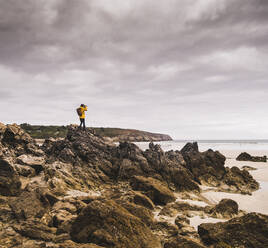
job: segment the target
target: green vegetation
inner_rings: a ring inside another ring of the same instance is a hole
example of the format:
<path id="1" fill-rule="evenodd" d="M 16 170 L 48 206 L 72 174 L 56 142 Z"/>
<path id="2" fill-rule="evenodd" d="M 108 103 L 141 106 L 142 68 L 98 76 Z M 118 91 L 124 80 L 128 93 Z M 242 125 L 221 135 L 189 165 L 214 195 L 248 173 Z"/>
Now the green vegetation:
<path id="1" fill-rule="evenodd" d="M 67 127 L 65 126 L 49 126 L 33 125 L 27 124 L 25 123 L 20 125 L 25 131 L 31 135 L 31 137 L 38 139 L 44 139 L 52 137 L 55 138 L 63 138 L 66 136 L 67 132 Z"/>
<path id="2" fill-rule="evenodd" d="M 139 141 L 162 140 L 171 140 L 171 138 L 167 135 L 158 134 L 142 131 L 131 129 L 111 128 L 97 127 L 87 128 L 90 130 L 96 135 L 104 137 L 109 137 L 115 139 L 116 141 L 121 140 Z M 25 131 L 31 135 L 31 137 L 38 139 L 44 139 L 52 137 L 53 138 L 62 138 L 66 137 L 67 131 L 67 126 L 50 126 L 32 125 L 25 123 L 20 125 Z"/>

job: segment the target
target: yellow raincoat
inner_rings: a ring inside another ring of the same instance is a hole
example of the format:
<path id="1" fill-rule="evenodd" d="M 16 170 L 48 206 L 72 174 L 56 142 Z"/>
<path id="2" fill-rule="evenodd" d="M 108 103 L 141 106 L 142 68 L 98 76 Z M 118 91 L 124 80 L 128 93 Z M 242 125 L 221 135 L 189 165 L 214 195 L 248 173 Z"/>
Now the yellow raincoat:
<path id="1" fill-rule="evenodd" d="M 85 119 L 85 111 L 87 111 L 87 106 L 83 107 L 80 107 L 80 108 L 82 112 L 82 116 L 81 114 L 80 119 Z"/>

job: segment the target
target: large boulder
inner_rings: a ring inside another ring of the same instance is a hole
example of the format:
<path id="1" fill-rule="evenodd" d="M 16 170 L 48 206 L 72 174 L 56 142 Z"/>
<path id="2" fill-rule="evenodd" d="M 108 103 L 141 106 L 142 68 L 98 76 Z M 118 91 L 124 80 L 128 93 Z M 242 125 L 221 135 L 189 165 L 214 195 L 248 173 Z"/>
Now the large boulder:
<path id="1" fill-rule="evenodd" d="M 172 150 L 165 153 L 158 144 L 154 145 L 153 143 L 149 143 L 149 148 L 143 154 L 148 162 L 150 168 L 152 169 L 153 173 L 147 174 L 147 176 L 157 178 L 161 180 L 166 182 L 167 184 L 180 191 L 199 191 L 199 187 L 195 181 L 193 180 L 194 178 L 191 172 L 185 166 L 186 164 L 181 152 Z"/>
<path id="2" fill-rule="evenodd" d="M 13 156 L 16 155 L 16 156 L 24 154 L 32 154 L 38 156 L 43 155 L 43 152 L 36 143 L 34 139 L 32 139 L 30 135 L 23 130 L 19 125 L 15 124 L 4 125 L 2 124 L 0 128 L 0 139 L 3 147 L 6 149 L 6 153 Z"/>
<path id="3" fill-rule="evenodd" d="M 197 142 L 193 142 L 193 143 L 188 142 L 181 150 L 181 153 L 185 155 L 187 154 L 198 153 L 199 153 L 198 143 Z"/>
<path id="4" fill-rule="evenodd" d="M 176 199 L 172 191 L 167 188 L 162 182 L 156 179 L 152 178 L 147 178 L 140 176 L 134 176 L 131 181 L 131 185 L 134 190 L 143 191 L 145 195 L 147 195 L 155 204 L 160 205 L 164 205 L 168 203 L 176 200 Z"/>
<path id="5" fill-rule="evenodd" d="M 29 155 L 24 154 L 17 157 L 17 162 L 20 164 L 32 167 L 35 171 L 37 175 L 38 174 L 44 169 L 45 160 L 44 157 L 40 157 Z"/>
<path id="6" fill-rule="evenodd" d="M 155 206 L 154 205 L 150 198 L 149 198 L 145 195 L 139 192 L 135 192 L 134 197 L 133 195 L 133 200 L 135 204 L 140 205 L 147 208 L 151 210 L 153 210 Z"/>
<path id="7" fill-rule="evenodd" d="M 51 194 L 49 193 L 41 192 L 41 190 L 37 189 L 33 191 L 23 191 L 18 197 L 12 198 L 9 200 L 9 204 L 12 211 L 15 217 L 19 220 L 23 220 L 35 218 L 42 218 L 42 217 L 57 200 L 57 198 Z"/>
<path id="8" fill-rule="evenodd" d="M 224 183 L 230 186 L 235 188 L 235 191 L 240 192 L 246 194 L 250 194 L 251 192 L 256 190 L 259 189 L 259 184 L 251 175 L 248 171 L 239 169 L 240 168 L 233 166 L 235 167 L 229 168 L 227 166 L 226 171 L 226 173 L 223 178 L 222 181 L 222 183 Z"/>
<path id="9" fill-rule="evenodd" d="M 101 183 L 106 182 L 113 180 L 117 177 L 118 168 L 115 166 L 113 166 L 112 151 L 113 147 L 106 144 L 102 138 L 95 136 L 89 132 L 85 132 L 73 126 L 69 126 L 67 136 L 64 140 L 60 140 L 45 142 L 42 148 L 50 159 L 50 162 L 58 161 L 59 160 L 66 164 L 70 164 L 75 167 L 73 174 L 73 176 L 77 177 L 82 182 L 86 182 L 91 185 L 97 185 Z"/>
<path id="10" fill-rule="evenodd" d="M 14 196 L 19 194 L 20 192 L 21 184 L 20 179 L 18 174 L 15 170 L 12 165 L 12 161 L 10 159 L 6 158 L 0 158 L 0 195 L 10 196 Z"/>
<path id="11" fill-rule="evenodd" d="M 238 203 L 231 199 L 222 199 L 211 211 L 213 216 L 218 217 L 229 218 L 233 217 L 238 214 Z"/>
<path id="12" fill-rule="evenodd" d="M 267 156 L 252 156 L 249 154 L 245 152 L 242 153 L 235 159 L 239 161 L 244 161 L 259 162 L 267 162 Z"/>
<path id="13" fill-rule="evenodd" d="M 193 175 L 195 181 L 199 183 L 205 182 L 206 183 L 217 185 L 224 175 L 226 173 L 224 165 L 225 161 L 225 157 L 217 151 L 215 152 L 211 149 L 205 152 L 199 152 L 197 142 L 193 143 L 188 143 L 182 148 L 181 152 L 186 162 L 186 167 Z"/>
<path id="14" fill-rule="evenodd" d="M 212 245 L 213 247 L 219 243 L 227 245 L 231 247 L 257 248 L 267 247 L 268 242 L 268 216 L 266 215 L 255 213 L 251 213 L 244 216 L 232 219 L 226 222 L 210 223 L 205 223 L 198 226 L 198 232 L 203 242 L 208 246 Z"/>
<path id="15" fill-rule="evenodd" d="M 161 247 L 159 240 L 154 236 L 149 228 L 145 225 L 141 219 L 132 215 L 125 209 L 111 200 L 103 201 L 95 200 L 90 203 L 84 208 L 75 221 L 72 226 L 71 233 L 70 232 L 73 241 L 83 243 L 94 243 L 101 246 L 123 248 L 127 247 L 132 248 L 152 247 L 159 248 Z"/>
<path id="16" fill-rule="evenodd" d="M 34 142 L 30 135 L 28 134 L 17 125 L 15 124 L 11 124 L 13 125 L 7 125 L 5 130 L 3 134 L 2 142 L 3 144 L 12 148 L 15 149 L 18 154 L 23 154 L 25 151 L 28 145 L 30 146 L 31 142 L 33 144 Z"/>

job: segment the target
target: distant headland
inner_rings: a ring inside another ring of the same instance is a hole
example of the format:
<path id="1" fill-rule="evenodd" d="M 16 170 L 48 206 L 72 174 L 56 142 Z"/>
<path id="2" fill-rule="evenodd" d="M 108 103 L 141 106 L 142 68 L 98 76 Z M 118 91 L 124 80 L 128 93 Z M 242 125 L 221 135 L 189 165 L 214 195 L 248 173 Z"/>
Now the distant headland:
<path id="1" fill-rule="evenodd" d="M 92 127 L 87 129 L 92 131 L 95 135 L 103 137 L 110 140 L 114 142 L 125 141 L 133 142 L 160 141 L 168 141 L 173 139 L 170 136 L 166 134 L 154 133 L 143 131 L 132 129 L 113 128 L 107 127 Z M 59 126 L 51 125 L 47 126 L 43 125 L 32 125 L 25 123 L 20 125 L 22 129 L 29 133 L 32 138 L 40 139 L 53 138 L 65 138 L 67 133 L 67 126 Z"/>

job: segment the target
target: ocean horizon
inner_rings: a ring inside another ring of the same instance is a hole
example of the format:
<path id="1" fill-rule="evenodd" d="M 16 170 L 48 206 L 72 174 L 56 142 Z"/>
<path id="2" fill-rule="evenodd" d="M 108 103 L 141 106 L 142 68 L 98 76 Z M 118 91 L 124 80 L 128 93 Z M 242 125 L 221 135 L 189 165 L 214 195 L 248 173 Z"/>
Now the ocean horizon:
<path id="1" fill-rule="evenodd" d="M 156 144 L 162 145 L 161 146 L 164 151 L 173 150 L 181 150 L 186 143 L 191 142 L 197 142 L 199 147 L 200 152 L 201 151 L 205 151 L 209 149 L 217 150 L 222 151 L 229 150 L 250 152 L 251 151 L 257 151 L 264 152 L 268 153 L 268 139 L 238 139 L 230 140 L 218 139 L 208 140 L 210 139 L 204 140 L 206 139 L 195 140 L 191 139 L 187 140 L 174 139 L 176 140 L 169 141 L 165 141 L 153 142 Z M 140 148 L 144 150 L 148 148 L 149 142 L 136 142 L 134 143 L 140 147 Z"/>

